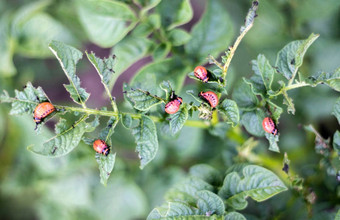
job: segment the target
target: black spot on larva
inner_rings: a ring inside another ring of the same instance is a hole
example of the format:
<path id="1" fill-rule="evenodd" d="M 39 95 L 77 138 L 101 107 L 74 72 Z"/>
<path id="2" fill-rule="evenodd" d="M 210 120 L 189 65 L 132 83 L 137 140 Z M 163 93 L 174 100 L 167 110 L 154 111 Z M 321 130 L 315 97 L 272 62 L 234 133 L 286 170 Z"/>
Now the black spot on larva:
<path id="1" fill-rule="evenodd" d="M 257 1 L 253 1 L 253 6 L 258 6 L 259 2 Z"/>
<path id="2" fill-rule="evenodd" d="M 293 58 L 290 63 L 291 65 L 295 65 L 295 58 Z"/>

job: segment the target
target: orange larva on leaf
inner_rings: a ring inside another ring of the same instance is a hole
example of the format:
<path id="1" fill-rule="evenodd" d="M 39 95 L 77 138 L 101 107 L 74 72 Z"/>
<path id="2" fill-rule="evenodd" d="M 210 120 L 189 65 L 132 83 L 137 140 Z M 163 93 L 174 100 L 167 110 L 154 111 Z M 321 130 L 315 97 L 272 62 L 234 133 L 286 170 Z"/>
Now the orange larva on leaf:
<path id="1" fill-rule="evenodd" d="M 165 106 L 165 111 L 169 114 L 173 114 L 177 112 L 180 108 L 180 104 L 181 105 L 183 101 L 181 97 L 177 97 L 171 101 L 168 102 Z"/>
<path id="2" fill-rule="evenodd" d="M 93 146 L 94 150 L 97 152 L 106 156 L 108 155 L 110 151 L 110 147 L 105 143 L 105 141 L 98 139 L 94 141 Z"/>
<path id="3" fill-rule="evenodd" d="M 209 76 L 208 78 L 208 73 L 205 67 L 201 66 L 197 66 L 194 70 L 194 75 L 199 79 L 206 83 L 207 81 L 208 83 Z"/>
<path id="4" fill-rule="evenodd" d="M 43 120 L 45 118 L 49 115 L 56 110 L 54 106 L 49 102 L 44 102 L 39 104 L 38 105 L 34 111 L 34 117 L 33 117 L 36 124 L 40 124 Z"/>
<path id="5" fill-rule="evenodd" d="M 270 117 L 266 117 L 266 119 L 265 117 L 262 123 L 263 129 L 268 133 L 270 133 L 274 135 L 277 135 L 278 131 L 278 129 L 277 129 L 275 124 L 271 118 Z"/>
<path id="6" fill-rule="evenodd" d="M 199 95 L 201 97 L 209 103 L 212 108 L 215 108 L 218 104 L 218 97 L 214 92 L 210 91 L 206 92 L 200 92 Z"/>

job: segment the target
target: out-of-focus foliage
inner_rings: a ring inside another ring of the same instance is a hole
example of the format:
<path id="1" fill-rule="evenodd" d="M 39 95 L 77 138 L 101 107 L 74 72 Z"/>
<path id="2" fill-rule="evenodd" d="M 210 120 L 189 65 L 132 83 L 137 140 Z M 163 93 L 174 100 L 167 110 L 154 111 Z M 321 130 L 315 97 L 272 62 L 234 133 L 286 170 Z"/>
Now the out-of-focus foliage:
<path id="1" fill-rule="evenodd" d="M 53 135 L 48 128 L 58 121 L 53 118 L 38 136 L 34 131 L 34 123 L 31 117 L 8 116 L 10 106 L 0 104 L 0 219 L 145 219 L 152 209 L 164 203 L 166 192 L 190 175 L 199 175 L 213 184 L 222 180 L 212 174 L 204 177 L 204 169 L 196 170 L 190 167 L 199 163 L 211 164 L 220 174 L 237 162 L 246 162 L 261 165 L 278 175 L 290 189 L 273 198 L 258 204 L 248 199 L 248 207 L 240 212 L 248 219 L 333 219 L 339 207 L 340 194 L 339 179 L 339 125 L 340 119 L 339 94 L 324 84 L 313 88 L 306 87 L 287 92 L 294 101 L 295 115 L 290 115 L 276 105 L 285 101 L 280 96 L 268 107 L 282 113 L 280 118 L 273 115 L 280 130 L 280 151 L 289 154 L 289 177 L 282 169 L 283 154 L 269 152 L 267 140 L 260 138 L 255 141 L 247 137 L 264 135 L 262 128 L 251 126 L 266 113 L 258 107 L 262 102 L 258 99 L 270 89 L 274 91 L 281 88 L 277 81 L 286 79 L 280 75 L 264 75 L 263 69 L 282 68 L 275 63 L 276 55 L 288 42 L 305 39 L 312 33 L 319 33 L 320 37 L 313 44 L 305 55 L 303 64 L 297 77 L 315 84 L 339 75 L 340 39 L 339 21 L 340 17 L 340 2 L 336 0 L 327 1 L 309 0 L 261 0 L 254 25 L 239 47 L 231 64 L 232 69 L 228 74 L 228 97 L 234 99 L 241 110 L 241 123 L 245 127 L 218 124 L 208 129 L 184 127 L 177 133 L 181 117 L 186 117 L 191 112 L 180 112 L 177 119 L 170 123 L 156 123 L 159 147 L 157 155 L 151 155 L 154 160 L 141 171 L 131 131 L 118 124 L 110 141 L 117 155 L 114 168 L 106 187 L 102 186 L 98 177 L 98 167 L 93 149 L 82 142 L 72 153 L 60 158 L 44 158 L 26 150 L 27 145 L 32 150 Z M 52 40 L 57 40 L 88 51 L 107 88 L 111 90 L 116 79 L 135 62 L 146 56 L 152 57 L 150 63 L 140 69 L 129 83 L 157 95 L 165 94 L 161 88 L 150 84 L 169 80 L 178 94 L 189 103 L 198 101 L 186 94 L 186 90 L 200 91 L 201 83 L 194 83 L 183 87 L 185 77 L 195 66 L 204 64 L 209 54 L 216 56 L 228 48 L 243 22 L 251 1 L 193 0 L 160 1 L 156 0 L 88 1 L 30 1 L 0 1 L 0 89 L 10 91 L 17 89 L 21 91 L 27 81 L 32 81 L 36 88 L 41 85 L 53 103 L 70 102 L 69 94 L 63 93 L 62 84 L 67 83 L 58 62 L 49 60 L 53 55 L 48 47 Z M 98 108 L 111 105 L 107 99 L 99 104 L 96 99 L 101 99 L 100 82 L 95 69 L 88 63 L 80 61 L 76 72 L 82 80 L 83 96 L 79 100 L 86 100 L 91 92 L 88 103 L 91 107 Z M 91 50 L 100 58 L 109 52 L 98 47 L 109 48 L 117 57 L 113 81 L 105 82 L 105 73 L 100 71 L 100 62 L 95 63 Z M 140 125 L 130 118 L 124 118 L 124 125 L 135 130 L 137 143 L 143 144 L 138 135 Z M 208 192 L 204 191 L 197 195 L 202 201 L 196 205 L 205 211 L 204 198 Z M 225 116 L 236 124 L 240 115 L 229 111 Z M 111 165 L 97 157 L 97 162 L 110 172 Z M 325 145 L 327 150 L 335 148 L 337 155 L 320 153 Z M 122 110 L 128 104 L 120 102 L 122 93 L 114 93 Z M 235 103 L 224 100 L 222 108 L 227 109 Z M 74 121 L 79 117 L 65 113 L 64 118 Z M 313 125 L 314 132 L 304 130 L 302 125 Z M 291 76 L 289 68 L 282 70 L 284 76 Z M 339 86 L 338 80 L 329 85 L 336 90 Z M 266 87 L 256 87 L 258 81 L 263 81 Z M 230 216 L 239 216 L 237 212 L 228 212 Z M 87 125 L 97 127 L 84 122 L 84 133 Z M 165 107 L 162 103 L 154 109 Z M 235 170 L 227 172 L 237 175 Z M 216 204 L 216 215 L 220 214 Z M 75 91 L 82 89 L 76 85 Z M 187 24 L 193 18 L 193 24 Z"/>

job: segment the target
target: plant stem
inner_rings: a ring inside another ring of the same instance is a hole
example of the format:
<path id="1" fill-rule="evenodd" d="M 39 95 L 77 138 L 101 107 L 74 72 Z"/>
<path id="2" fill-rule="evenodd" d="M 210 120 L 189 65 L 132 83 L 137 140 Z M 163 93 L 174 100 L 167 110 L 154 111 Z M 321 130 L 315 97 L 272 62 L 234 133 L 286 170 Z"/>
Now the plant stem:
<path id="1" fill-rule="evenodd" d="M 285 88 L 286 91 L 297 88 L 301 87 L 310 86 L 311 86 L 311 85 L 305 82 L 300 82 L 292 85 L 288 83 L 288 86 L 286 87 Z"/>
<path id="2" fill-rule="evenodd" d="M 122 113 L 111 111 L 93 109 L 85 108 L 87 109 L 77 107 L 63 106 L 59 105 L 55 105 L 56 109 L 72 111 L 77 112 L 81 112 L 90 115 L 98 115 L 112 117 L 119 117 L 119 114 L 126 114 L 130 115 L 133 119 L 138 119 L 142 117 L 142 114 L 130 113 Z M 185 123 L 186 126 L 192 127 L 205 128 L 209 128 L 210 126 L 210 122 L 194 120 L 187 120 Z M 149 117 L 155 122 L 162 122 L 163 120 L 162 118 L 154 116 L 147 116 Z"/>
<path id="3" fill-rule="evenodd" d="M 229 66 L 237 48 L 239 45 L 241 41 L 249 30 L 252 28 L 253 24 L 252 22 L 251 24 L 246 27 L 237 38 L 234 44 L 230 49 L 230 53 L 223 67 L 222 77 L 225 79 Z"/>
<path id="4" fill-rule="evenodd" d="M 298 83 L 291 85 L 287 84 L 289 85 L 287 87 L 283 87 L 279 92 L 271 96 L 275 97 L 273 96 L 279 96 L 277 95 L 283 94 L 283 93 L 288 91 L 294 89 L 307 86 L 312 86 L 312 85 L 305 82 L 298 82 Z"/>

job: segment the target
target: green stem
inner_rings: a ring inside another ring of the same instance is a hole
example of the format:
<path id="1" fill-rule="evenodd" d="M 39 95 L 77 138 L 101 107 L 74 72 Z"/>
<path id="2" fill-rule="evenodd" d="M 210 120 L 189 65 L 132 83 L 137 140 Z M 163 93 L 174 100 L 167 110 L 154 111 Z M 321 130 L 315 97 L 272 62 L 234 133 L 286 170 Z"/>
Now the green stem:
<path id="1" fill-rule="evenodd" d="M 288 86 L 286 87 L 285 88 L 286 91 L 297 88 L 301 87 L 310 86 L 312 85 L 309 84 L 304 82 L 300 82 L 292 85 L 288 83 Z"/>
<path id="2" fill-rule="evenodd" d="M 287 85 L 290 86 L 291 86 L 293 82 L 297 72 L 297 67 L 296 69 L 292 75 L 292 78 L 289 80 Z"/>
<path id="3" fill-rule="evenodd" d="M 86 109 L 77 107 L 64 106 L 58 105 L 53 105 L 57 108 L 55 109 L 60 109 L 70 111 L 79 112 L 84 113 L 90 115 L 98 115 L 112 117 L 119 117 L 119 112 L 108 111 L 104 110 L 91 109 L 87 108 Z M 187 120 L 185 123 L 186 126 L 193 127 L 204 128 L 208 128 L 210 127 L 210 123 L 205 121 L 191 120 Z M 142 116 L 142 114 L 128 113 L 120 113 L 122 114 L 126 114 L 130 115 L 133 119 L 140 119 Z M 162 122 L 163 120 L 162 118 L 154 116 L 147 116 L 149 117 L 155 122 Z"/>
<path id="4" fill-rule="evenodd" d="M 227 73 L 229 66 L 237 48 L 239 45 L 241 41 L 249 30 L 252 28 L 253 24 L 252 22 L 251 24 L 246 27 L 241 33 L 236 40 L 234 44 L 230 49 L 230 54 L 229 54 L 225 63 L 223 67 L 222 77 L 225 79 L 227 75 Z"/>
<path id="5" fill-rule="evenodd" d="M 287 87 L 283 87 L 279 92 L 271 96 L 274 97 L 284 93 L 285 92 L 289 91 L 290 90 L 302 87 L 309 86 L 313 86 L 309 84 L 304 82 L 300 82 L 292 85 L 289 85 L 289 82 Z"/>

